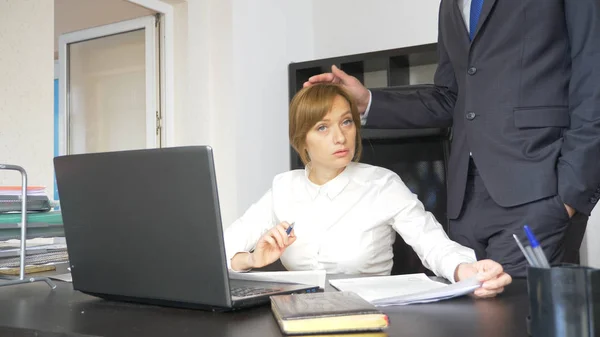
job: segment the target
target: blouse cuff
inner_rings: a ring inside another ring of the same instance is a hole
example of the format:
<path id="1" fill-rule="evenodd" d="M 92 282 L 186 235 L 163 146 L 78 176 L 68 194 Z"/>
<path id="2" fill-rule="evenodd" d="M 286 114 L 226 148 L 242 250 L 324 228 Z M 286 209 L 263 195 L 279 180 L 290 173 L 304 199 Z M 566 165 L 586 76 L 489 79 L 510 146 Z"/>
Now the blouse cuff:
<path id="1" fill-rule="evenodd" d="M 443 263 L 442 272 L 442 276 L 444 277 L 452 283 L 456 283 L 454 276 L 457 268 L 460 264 L 464 263 L 468 264 L 473 263 L 477 261 L 473 251 L 469 249 L 471 252 L 471 254 L 458 253 L 447 257 Z"/>
<path id="2" fill-rule="evenodd" d="M 231 267 L 233 257 L 238 254 L 241 254 L 246 253 L 251 254 L 251 251 L 240 251 L 233 255 L 231 259 L 228 258 L 227 261 L 227 267 L 230 272 L 241 273 L 249 272 L 253 269 L 251 268 L 243 270 L 236 270 L 232 269 L 232 265 Z"/>

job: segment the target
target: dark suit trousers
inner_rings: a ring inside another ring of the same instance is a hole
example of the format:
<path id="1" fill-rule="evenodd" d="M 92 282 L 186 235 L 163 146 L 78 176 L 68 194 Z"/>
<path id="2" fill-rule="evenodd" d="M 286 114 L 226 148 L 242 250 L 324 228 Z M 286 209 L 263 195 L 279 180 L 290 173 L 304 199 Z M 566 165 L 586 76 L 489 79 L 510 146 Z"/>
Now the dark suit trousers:
<path id="1" fill-rule="evenodd" d="M 489 194 L 472 159 L 469 165 L 469 173 L 462 210 L 458 218 L 449 221 L 449 235 L 451 239 L 474 249 L 476 256 L 478 260 L 487 258 L 492 259 L 502 264 L 505 271 L 514 277 L 525 277 L 527 262 L 518 247 L 512 235 L 516 234 L 525 247 L 528 243 L 522 227 L 528 224 L 541 244 L 551 264 L 563 262 L 568 263 L 579 263 L 579 249 L 584 235 L 588 216 L 577 214 L 570 220 L 566 210 L 558 195 L 513 207 L 502 207 L 495 203 Z"/>

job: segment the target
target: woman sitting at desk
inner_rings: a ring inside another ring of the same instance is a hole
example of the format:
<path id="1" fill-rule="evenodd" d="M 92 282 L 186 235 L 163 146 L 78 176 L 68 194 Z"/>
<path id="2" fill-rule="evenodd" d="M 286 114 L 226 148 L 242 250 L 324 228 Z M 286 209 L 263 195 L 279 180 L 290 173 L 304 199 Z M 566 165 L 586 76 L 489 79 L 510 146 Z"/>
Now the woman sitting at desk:
<path id="1" fill-rule="evenodd" d="M 287 270 L 307 270 L 324 269 L 329 273 L 387 275 L 391 273 L 395 230 L 413 248 L 425 266 L 436 274 L 454 282 L 477 275 L 484 284 L 473 293 L 479 297 L 496 296 L 512 279 L 504 272 L 501 265 L 491 260 L 476 261 L 474 251 L 450 240 L 441 226 L 403 182 L 397 174 L 387 169 L 357 162 L 361 154 L 360 117 L 355 104 L 350 95 L 342 88 L 333 84 L 319 84 L 301 90 L 291 101 L 289 116 L 289 140 L 306 166 L 304 170 L 295 170 L 280 174 L 274 178 L 271 189 L 225 231 L 226 254 L 230 270 L 241 271 L 266 266 L 280 259 Z"/>

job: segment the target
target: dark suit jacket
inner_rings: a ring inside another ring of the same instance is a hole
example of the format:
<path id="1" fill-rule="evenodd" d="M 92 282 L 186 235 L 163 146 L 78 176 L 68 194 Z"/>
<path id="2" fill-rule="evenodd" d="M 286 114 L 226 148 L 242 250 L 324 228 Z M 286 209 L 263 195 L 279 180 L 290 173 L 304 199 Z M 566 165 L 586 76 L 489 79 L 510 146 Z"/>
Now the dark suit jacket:
<path id="1" fill-rule="evenodd" d="M 474 40 L 470 40 L 456 0 L 442 0 L 440 7 L 438 45 L 439 61 L 433 85 L 399 92 L 372 91 L 372 102 L 366 125 L 386 128 L 453 127 L 453 137 L 448 168 L 448 216 L 452 219 L 459 217 L 464 195 L 470 151 L 486 187 L 496 203 L 504 207 L 519 205 L 558 194 L 563 202 L 588 215 L 600 197 L 600 0 L 485 0 Z"/>

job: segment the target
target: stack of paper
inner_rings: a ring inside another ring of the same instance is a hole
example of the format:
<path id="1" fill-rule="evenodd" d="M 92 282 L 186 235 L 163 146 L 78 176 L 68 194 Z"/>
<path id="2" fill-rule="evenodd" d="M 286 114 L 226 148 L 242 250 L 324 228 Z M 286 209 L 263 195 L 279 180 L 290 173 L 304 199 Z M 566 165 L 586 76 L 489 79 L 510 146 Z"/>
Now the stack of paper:
<path id="1" fill-rule="evenodd" d="M 55 237 L 53 238 L 35 238 L 26 240 L 26 247 L 27 245 L 26 255 L 30 255 L 46 253 L 54 251 L 65 251 L 67 250 L 65 238 L 59 237 Z M 4 241 L 0 241 L 0 258 L 3 258 L 20 256 L 20 240 L 14 239 Z M 2 263 L 1 259 L 0 264 Z"/>
<path id="2" fill-rule="evenodd" d="M 476 279 L 471 279 L 463 281 L 450 285 L 438 282 L 432 280 L 424 274 L 411 274 L 407 275 L 386 276 L 330 280 L 329 283 L 340 291 L 353 291 L 366 300 L 377 306 L 386 306 L 403 305 L 415 303 L 420 303 L 433 302 L 441 300 L 464 295 L 470 293 L 481 285 Z"/>
<path id="3" fill-rule="evenodd" d="M 7 196 L 22 196 L 22 186 L 0 186 L 0 195 Z M 27 189 L 27 196 L 46 196 L 46 191 L 45 187 L 41 186 L 28 186 Z"/>
<path id="4" fill-rule="evenodd" d="M 22 212 L 22 187 L 18 186 L 0 186 L 0 212 Z M 46 193 L 45 187 L 37 186 L 27 187 L 27 206 L 26 204 L 27 211 L 49 211 L 51 207 L 49 199 Z"/>
<path id="5" fill-rule="evenodd" d="M 312 286 L 318 286 L 321 288 L 325 288 L 326 274 L 326 270 L 312 270 L 310 271 L 293 271 L 271 272 L 257 272 L 241 273 L 230 271 L 229 274 L 230 279 L 257 281 L 304 284 Z"/>

